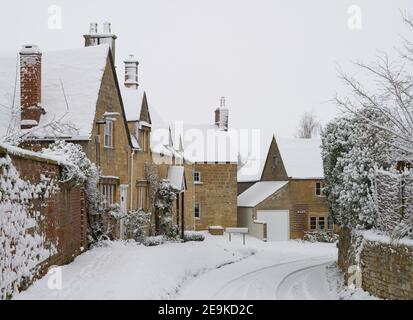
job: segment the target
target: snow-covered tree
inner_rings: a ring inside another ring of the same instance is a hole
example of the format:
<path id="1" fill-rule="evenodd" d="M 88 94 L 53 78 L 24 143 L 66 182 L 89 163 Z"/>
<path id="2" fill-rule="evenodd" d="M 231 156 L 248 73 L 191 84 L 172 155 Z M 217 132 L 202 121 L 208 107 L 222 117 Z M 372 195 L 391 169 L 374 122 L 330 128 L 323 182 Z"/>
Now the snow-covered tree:
<path id="1" fill-rule="evenodd" d="M 364 73 L 369 84 L 375 84 L 375 87 L 368 89 L 354 77 L 340 71 L 340 76 L 351 93 L 344 97 L 337 96 L 335 100 L 338 106 L 346 112 L 345 116 L 328 125 L 323 135 L 323 152 L 328 200 L 335 218 L 340 224 L 353 228 L 376 228 L 398 239 L 411 234 L 413 226 L 412 201 L 412 173 L 409 171 L 413 164 L 413 77 L 411 72 L 413 65 L 413 44 L 407 41 L 399 59 L 392 62 L 387 54 L 382 54 L 375 63 L 369 65 L 358 62 L 354 64 Z M 407 15 L 405 21 L 413 29 L 413 18 Z"/>
<path id="2" fill-rule="evenodd" d="M 154 231 L 155 235 L 166 235 L 172 237 L 176 237 L 179 228 L 173 224 L 172 217 L 172 208 L 176 195 L 173 186 L 169 181 L 160 179 L 157 173 L 155 165 L 146 161 L 145 166 L 146 177 L 149 182 L 151 191 L 151 198 L 154 210 Z"/>
<path id="3" fill-rule="evenodd" d="M 322 135 L 322 151 L 326 184 L 325 191 L 334 221 L 343 226 L 354 228 L 373 228 L 376 217 L 376 212 L 372 195 L 372 181 L 375 175 L 375 168 L 389 167 L 391 147 L 382 140 L 383 136 L 379 130 L 370 124 L 364 118 L 379 119 L 373 110 L 366 109 L 361 116 L 348 114 L 328 124 Z"/>

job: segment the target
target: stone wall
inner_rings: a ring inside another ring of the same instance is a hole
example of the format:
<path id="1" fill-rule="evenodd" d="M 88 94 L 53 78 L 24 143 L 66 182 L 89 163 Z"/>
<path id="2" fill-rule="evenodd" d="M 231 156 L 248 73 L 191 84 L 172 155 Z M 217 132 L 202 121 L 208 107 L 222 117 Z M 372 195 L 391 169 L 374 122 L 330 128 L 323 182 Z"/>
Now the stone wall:
<path id="1" fill-rule="evenodd" d="M 413 244 L 408 244 L 404 242 L 393 244 L 389 240 L 383 239 L 376 240 L 365 235 L 360 235 L 359 241 L 363 241 L 359 257 L 361 272 L 361 284 L 363 289 L 373 295 L 385 299 L 396 299 L 398 300 L 413 299 Z M 339 256 L 338 263 L 345 276 L 347 282 L 353 274 L 351 268 L 356 263 L 355 243 L 357 242 L 356 238 L 349 229 L 345 228 L 340 231 L 339 252 Z"/>
<path id="2" fill-rule="evenodd" d="M 201 172 L 201 183 L 195 184 L 195 202 L 201 203 L 201 217 L 195 221 L 196 230 L 207 230 L 210 226 L 235 227 L 237 226 L 237 164 L 223 163 L 195 163 L 195 170 Z"/>
<path id="3" fill-rule="evenodd" d="M 254 209 L 254 219 L 257 219 L 257 211 L 262 210 L 288 210 L 290 214 L 290 239 L 300 239 L 304 237 L 305 232 L 309 231 L 310 217 L 314 216 L 319 217 L 325 217 L 326 224 L 329 211 L 325 197 L 316 196 L 315 191 L 315 184 L 321 180 L 290 180 L 289 184 L 259 204 Z"/>

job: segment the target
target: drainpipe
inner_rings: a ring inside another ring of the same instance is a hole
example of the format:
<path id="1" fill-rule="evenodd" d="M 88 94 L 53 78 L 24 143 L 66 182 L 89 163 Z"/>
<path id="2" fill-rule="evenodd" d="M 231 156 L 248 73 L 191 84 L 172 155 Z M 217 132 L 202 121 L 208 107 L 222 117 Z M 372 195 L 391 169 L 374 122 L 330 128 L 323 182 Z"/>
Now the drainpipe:
<path id="1" fill-rule="evenodd" d="M 131 172 L 130 195 L 130 211 L 132 211 L 133 207 L 133 184 L 134 162 L 134 157 L 135 151 L 136 150 L 132 149 L 131 156 Z"/>

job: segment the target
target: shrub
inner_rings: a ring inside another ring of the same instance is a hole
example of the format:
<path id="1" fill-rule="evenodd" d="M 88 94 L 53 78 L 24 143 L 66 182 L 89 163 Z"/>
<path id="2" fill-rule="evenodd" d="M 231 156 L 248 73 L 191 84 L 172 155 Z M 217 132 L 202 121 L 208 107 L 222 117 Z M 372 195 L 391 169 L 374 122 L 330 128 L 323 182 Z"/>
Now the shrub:
<path id="1" fill-rule="evenodd" d="M 319 231 L 315 232 L 306 232 L 304 236 L 303 240 L 306 241 L 314 243 L 316 242 L 327 243 L 334 243 L 338 241 L 338 235 L 333 232 Z"/>
<path id="2" fill-rule="evenodd" d="M 198 241 L 200 242 L 205 240 L 205 236 L 203 234 L 196 232 L 195 232 L 188 231 L 184 233 L 184 241 L 187 242 L 194 241 Z"/>

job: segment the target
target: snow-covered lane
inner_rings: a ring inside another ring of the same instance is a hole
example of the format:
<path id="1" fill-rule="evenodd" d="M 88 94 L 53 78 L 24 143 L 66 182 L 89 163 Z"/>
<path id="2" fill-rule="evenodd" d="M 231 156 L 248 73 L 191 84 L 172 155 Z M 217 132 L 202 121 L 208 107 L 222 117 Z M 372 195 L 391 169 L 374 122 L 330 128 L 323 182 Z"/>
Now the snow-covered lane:
<path id="1" fill-rule="evenodd" d="M 74 262 L 59 269 L 59 273 L 50 272 L 42 279 L 34 283 L 27 291 L 15 295 L 14 299 L 55 299 L 59 300 L 74 299 L 232 299 L 335 299 L 334 295 L 330 296 L 325 282 L 326 274 L 323 264 L 335 262 L 337 255 L 337 247 L 333 244 L 307 243 L 296 241 L 273 243 L 266 243 L 248 236 L 245 247 L 240 236 L 234 236 L 231 243 L 226 236 L 214 237 L 206 234 L 205 242 L 173 243 L 152 247 L 146 247 L 132 243 L 114 242 L 91 250 L 76 258 Z"/>
<path id="2" fill-rule="evenodd" d="M 238 300 L 249 299 L 339 299 L 338 293 L 328 285 L 326 267 L 336 261 L 337 248 L 333 244 L 313 244 L 291 241 L 285 242 L 263 244 L 257 254 L 235 264 L 216 270 L 211 271 L 187 282 L 181 289 L 178 295 L 178 299 L 234 299 Z"/>

